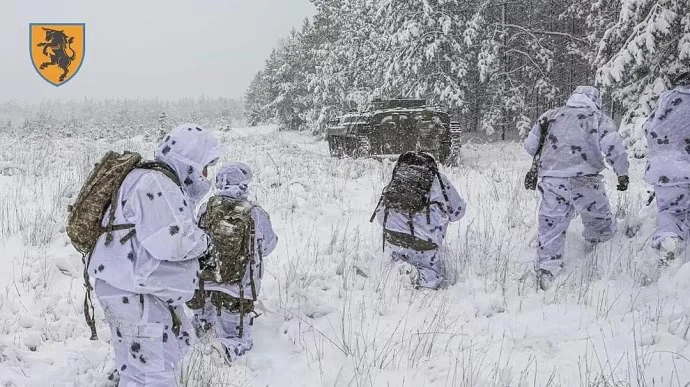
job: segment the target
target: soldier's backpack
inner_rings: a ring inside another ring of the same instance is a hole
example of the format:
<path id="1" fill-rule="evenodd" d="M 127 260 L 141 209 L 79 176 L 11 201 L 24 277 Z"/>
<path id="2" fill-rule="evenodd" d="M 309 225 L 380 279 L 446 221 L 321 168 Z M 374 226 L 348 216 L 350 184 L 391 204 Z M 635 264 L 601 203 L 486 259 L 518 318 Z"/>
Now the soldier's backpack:
<path id="1" fill-rule="evenodd" d="M 238 200 L 221 196 L 214 196 L 209 200 L 205 213 L 200 217 L 199 226 L 207 232 L 213 245 L 213 256 L 200 275 L 201 281 L 200 285 L 203 294 L 203 281 L 210 281 L 222 284 L 239 284 L 240 327 L 239 336 L 243 336 L 243 323 L 244 317 L 247 312 L 244 294 L 245 285 L 242 281 L 249 270 L 249 283 L 251 291 L 251 300 L 256 301 L 257 297 L 256 286 L 254 280 L 254 267 L 255 251 L 254 244 L 256 232 L 255 225 L 252 215 L 252 210 L 255 206 L 247 200 Z M 258 263 L 261 264 L 261 256 Z"/>
<path id="2" fill-rule="evenodd" d="M 370 220 L 372 223 L 380 207 L 384 207 L 384 249 L 386 240 L 394 245 L 421 251 L 431 250 L 437 248 L 435 243 L 416 237 L 412 220 L 415 215 L 423 212 L 426 213 L 427 220 L 430 224 L 430 205 L 439 203 L 432 203 L 430 199 L 430 192 L 435 180 L 439 181 L 445 201 L 448 201 L 446 189 L 440 176 L 436 160 L 430 155 L 424 152 L 407 152 L 400 156 L 393 170 L 391 181 L 383 190 L 380 200 Z M 391 209 L 399 213 L 408 215 L 409 219 L 410 234 L 392 231 L 386 228 L 388 214 Z"/>
<path id="3" fill-rule="evenodd" d="M 82 259 L 84 266 L 84 278 L 86 290 L 86 296 L 84 302 L 84 312 L 87 323 L 91 329 L 91 340 L 97 340 L 91 295 L 92 287 L 90 283 L 87 269 L 90 261 L 91 254 L 98 240 L 102 234 L 106 233 L 106 246 L 112 242 L 112 235 L 114 231 L 130 229 L 129 233 L 124 237 L 120 239 L 120 243 L 125 243 L 134 236 L 134 224 L 114 224 L 116 205 L 110 205 L 118 202 L 118 192 L 126 176 L 136 168 L 150 169 L 162 172 L 179 186 L 180 182 L 174 171 L 166 164 L 150 161 L 143 161 L 139 154 L 131 152 L 118 153 L 110 151 L 97 163 L 86 180 L 77 197 L 76 201 L 67 208 L 69 212 L 67 221 L 66 232 L 74 247 L 83 255 Z M 106 212 L 110 206 L 107 225 L 103 227 L 102 222 Z"/>
<path id="4" fill-rule="evenodd" d="M 254 206 L 251 202 L 244 200 L 238 200 L 221 196 L 213 196 L 209 201 L 205 213 L 200 217 L 199 226 L 207 232 L 214 247 L 214 253 L 213 262 L 210 266 L 211 270 L 202 270 L 201 279 L 225 284 L 241 283 L 248 269 L 253 270 L 249 262 L 254 260 L 255 225 L 251 214 Z M 256 298 L 256 294 L 252 294 L 252 298 Z"/>

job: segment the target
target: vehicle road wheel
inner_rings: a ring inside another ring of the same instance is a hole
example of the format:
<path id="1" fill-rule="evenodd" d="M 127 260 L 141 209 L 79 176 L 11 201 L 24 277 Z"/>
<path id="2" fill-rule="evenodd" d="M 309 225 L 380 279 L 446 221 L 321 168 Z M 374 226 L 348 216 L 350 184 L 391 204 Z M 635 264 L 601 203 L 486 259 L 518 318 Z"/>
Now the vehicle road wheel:
<path id="1" fill-rule="evenodd" d="M 329 152 L 332 157 L 341 158 L 343 157 L 343 143 L 341 139 L 337 137 L 333 136 L 328 138 Z"/>
<path id="2" fill-rule="evenodd" d="M 366 157 L 370 156 L 371 152 L 371 144 L 369 138 L 365 136 L 357 136 L 354 156 L 357 158 Z"/>

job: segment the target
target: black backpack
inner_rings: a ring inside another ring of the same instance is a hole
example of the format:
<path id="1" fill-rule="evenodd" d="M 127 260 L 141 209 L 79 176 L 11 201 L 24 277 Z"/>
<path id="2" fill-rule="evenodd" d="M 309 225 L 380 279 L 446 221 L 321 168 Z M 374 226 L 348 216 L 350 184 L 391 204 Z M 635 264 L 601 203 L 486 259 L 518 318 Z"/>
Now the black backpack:
<path id="1" fill-rule="evenodd" d="M 380 200 L 370 220 L 372 223 L 380 207 L 384 207 L 384 249 L 386 240 L 395 245 L 420 251 L 436 249 L 437 245 L 430 241 L 420 239 L 415 236 L 414 225 L 412 221 L 414 215 L 422 212 L 426 213 L 428 223 L 430 223 L 430 206 L 437 203 L 432 203 L 430 199 L 430 193 L 434 180 L 438 179 L 446 202 L 448 201 L 446 189 L 440 176 L 436 161 L 430 154 L 423 152 L 406 152 L 400 156 L 393 170 L 391 181 L 383 190 Z M 399 213 L 408 214 L 409 220 L 410 234 L 396 232 L 386 229 L 388 214 L 391 209 Z"/>

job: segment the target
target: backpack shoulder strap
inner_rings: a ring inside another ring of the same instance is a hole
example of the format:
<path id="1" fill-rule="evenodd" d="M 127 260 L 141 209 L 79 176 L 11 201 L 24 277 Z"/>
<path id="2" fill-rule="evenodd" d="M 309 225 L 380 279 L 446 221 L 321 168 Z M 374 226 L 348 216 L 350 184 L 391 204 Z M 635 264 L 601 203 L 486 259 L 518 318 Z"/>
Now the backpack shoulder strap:
<path id="1" fill-rule="evenodd" d="M 247 212 L 249 222 L 245 242 L 245 254 L 247 254 L 247 260 L 245 264 L 248 266 L 249 278 L 249 283 L 251 294 L 251 301 L 256 302 L 258 296 L 254 277 L 255 276 L 254 269 L 256 250 L 255 252 L 256 226 L 252 214 L 253 209 L 258 206 L 247 200 L 247 203 L 251 206 Z M 239 337 L 243 337 L 244 333 L 244 317 L 248 312 L 246 309 L 246 301 L 244 296 L 245 288 L 244 284 L 240 283 L 239 287 L 240 293 L 240 312 Z M 259 249 L 259 265 L 262 265 L 262 257 Z M 236 202 L 241 205 L 244 204 L 241 200 Z"/>
<path id="2" fill-rule="evenodd" d="M 374 223 L 373 222 L 375 219 L 381 205 L 383 201 L 383 195 L 381 195 L 379 199 L 378 203 L 375 208 L 370 218 L 370 223 Z"/>
<path id="3" fill-rule="evenodd" d="M 444 183 L 441 175 L 440 172 L 439 173 L 437 169 L 436 174 L 436 178 L 438 179 L 441 190 L 446 204 L 449 202 L 448 194 L 447 193 L 447 189 Z"/>
<path id="4" fill-rule="evenodd" d="M 168 165 L 162 162 L 156 161 L 143 161 L 137 165 L 137 168 L 157 171 L 163 173 L 167 177 L 171 179 L 177 186 L 181 186 L 180 180 L 175 171 Z"/>

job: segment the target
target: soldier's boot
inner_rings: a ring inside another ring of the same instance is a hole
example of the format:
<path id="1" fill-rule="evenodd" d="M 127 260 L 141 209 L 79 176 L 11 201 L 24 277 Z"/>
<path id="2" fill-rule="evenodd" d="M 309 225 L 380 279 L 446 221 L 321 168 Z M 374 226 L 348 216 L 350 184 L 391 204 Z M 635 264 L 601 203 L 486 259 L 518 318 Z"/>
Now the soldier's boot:
<path id="1" fill-rule="evenodd" d="M 224 352 L 231 362 L 238 357 L 243 355 L 253 347 L 253 341 L 254 303 L 250 300 L 243 300 L 221 293 L 215 293 L 212 301 L 217 309 L 218 313 L 216 320 L 215 327 L 219 342 L 225 348 Z"/>
<path id="2" fill-rule="evenodd" d="M 661 266 L 668 266 L 669 262 L 675 260 L 675 258 L 679 256 L 681 252 L 681 242 L 679 238 L 675 237 L 665 237 L 660 243 L 658 249 L 659 253 L 661 256 Z"/>
<path id="3" fill-rule="evenodd" d="M 552 285 L 554 280 L 554 276 L 550 271 L 543 269 L 538 269 L 537 274 L 537 278 L 540 289 L 544 291 L 548 291 Z"/>
<path id="4" fill-rule="evenodd" d="M 406 262 L 402 262 L 399 266 L 398 270 L 400 275 L 403 279 L 403 281 L 407 282 L 413 286 L 417 287 L 419 283 L 419 270 L 415 266 L 411 264 Z"/>
<path id="5" fill-rule="evenodd" d="M 109 373 L 107 377 L 108 381 L 107 385 L 109 386 L 114 385 L 112 386 L 117 386 L 119 383 L 120 378 L 120 374 L 118 370 L 116 369 L 115 369 Z"/>
<path id="6" fill-rule="evenodd" d="M 234 358 L 227 348 L 223 343 L 218 340 L 213 340 L 211 344 L 211 346 L 216 352 L 224 361 L 227 365 L 231 366 Z"/>

